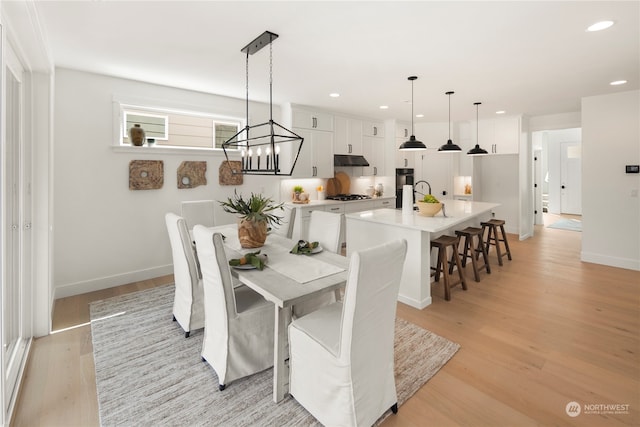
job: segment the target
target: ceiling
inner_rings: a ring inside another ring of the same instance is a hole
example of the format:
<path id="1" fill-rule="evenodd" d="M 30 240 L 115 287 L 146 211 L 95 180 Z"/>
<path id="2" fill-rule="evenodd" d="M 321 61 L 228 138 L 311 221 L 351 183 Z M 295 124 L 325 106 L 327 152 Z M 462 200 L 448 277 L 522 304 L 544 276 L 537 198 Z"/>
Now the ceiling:
<path id="1" fill-rule="evenodd" d="M 289 102 L 378 119 L 397 118 L 407 121 L 411 120 L 411 84 L 406 78 L 414 74 L 414 113 L 425 115 L 419 121 L 448 121 L 447 91 L 455 91 L 450 100 L 453 121 L 476 119 L 475 101 L 482 102 L 479 112 L 480 118 L 493 116 L 498 109 L 510 114 L 544 115 L 579 111 L 582 97 L 638 89 L 640 77 L 640 1 L 553 1 L 505 2 L 368 1 L 276 2 L 218 1 L 35 1 L 54 65 L 239 98 L 245 98 L 245 56 L 240 50 L 267 29 L 280 37 L 273 42 L 273 99 L 276 104 Z M 269 49 L 264 49 L 249 57 L 249 99 L 269 102 Z M 601 32 L 585 32 L 588 26 L 600 20 L 614 20 L 615 26 Z M 624 86 L 609 86 L 611 80 L 628 80 Z M 331 92 L 341 93 L 339 98 L 328 97 Z"/>

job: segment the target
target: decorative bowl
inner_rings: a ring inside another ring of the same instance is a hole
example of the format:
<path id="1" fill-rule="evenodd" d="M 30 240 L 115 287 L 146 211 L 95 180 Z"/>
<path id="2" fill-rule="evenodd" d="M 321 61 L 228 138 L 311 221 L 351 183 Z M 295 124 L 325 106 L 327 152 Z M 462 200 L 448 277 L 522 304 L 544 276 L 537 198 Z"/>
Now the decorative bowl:
<path id="1" fill-rule="evenodd" d="M 419 210 L 419 214 L 423 216 L 432 217 L 439 213 L 442 208 L 442 203 L 429 203 L 420 201 L 416 201 Z"/>

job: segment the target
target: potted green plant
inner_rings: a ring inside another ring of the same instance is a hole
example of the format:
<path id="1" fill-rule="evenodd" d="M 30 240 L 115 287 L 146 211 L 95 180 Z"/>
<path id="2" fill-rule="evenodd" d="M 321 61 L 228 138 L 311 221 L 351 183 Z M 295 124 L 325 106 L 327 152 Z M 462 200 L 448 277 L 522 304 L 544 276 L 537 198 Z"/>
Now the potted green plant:
<path id="1" fill-rule="evenodd" d="M 309 198 L 307 193 L 305 193 L 303 187 L 299 185 L 297 185 L 293 187 L 292 199 L 294 203 L 308 203 Z"/>
<path id="2" fill-rule="evenodd" d="M 263 246 L 266 239 L 269 225 L 280 225 L 283 219 L 272 212 L 278 209 L 283 210 L 283 203 L 277 204 L 271 199 L 260 194 L 251 193 L 250 197 L 246 200 L 234 190 L 234 196 L 224 201 L 218 201 L 225 212 L 232 213 L 239 216 L 238 235 L 240 243 L 243 248 L 255 248 Z"/>

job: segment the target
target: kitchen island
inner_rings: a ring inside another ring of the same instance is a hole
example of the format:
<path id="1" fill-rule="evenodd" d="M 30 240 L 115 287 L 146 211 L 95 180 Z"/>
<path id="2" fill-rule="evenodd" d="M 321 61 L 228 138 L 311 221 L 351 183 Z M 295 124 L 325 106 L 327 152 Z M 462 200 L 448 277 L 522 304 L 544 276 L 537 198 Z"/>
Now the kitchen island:
<path id="1" fill-rule="evenodd" d="M 492 210 L 500 204 L 455 200 L 441 200 L 445 207 L 446 218 L 442 211 L 433 217 L 422 216 L 416 211 L 406 214 L 400 209 L 382 209 L 346 214 L 346 228 L 347 256 L 354 252 L 401 238 L 407 239 L 408 249 L 402 276 L 398 300 L 413 307 L 421 309 L 431 304 L 431 281 L 430 268 L 432 260 L 430 245 L 431 239 L 444 234 L 455 235 L 455 230 L 460 230 L 468 226 L 479 226 L 480 222 L 492 218 Z M 432 259 L 435 260 L 435 250 Z"/>

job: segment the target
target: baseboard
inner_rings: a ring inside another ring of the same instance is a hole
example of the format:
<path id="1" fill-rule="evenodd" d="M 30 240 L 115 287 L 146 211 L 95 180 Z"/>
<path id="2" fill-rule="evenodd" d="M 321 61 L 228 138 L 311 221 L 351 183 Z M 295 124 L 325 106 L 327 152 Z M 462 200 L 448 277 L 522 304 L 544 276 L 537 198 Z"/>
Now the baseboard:
<path id="1" fill-rule="evenodd" d="M 423 309 L 428 306 L 432 303 L 432 299 L 431 296 L 428 297 L 421 301 L 415 300 L 416 299 L 406 297 L 399 293 L 398 297 L 398 301 L 402 303 L 406 304 L 412 307 L 420 309 Z"/>
<path id="2" fill-rule="evenodd" d="M 174 273 L 173 272 L 173 264 L 161 266 L 148 269 L 130 272 L 112 276 L 98 278 L 80 282 L 56 286 L 54 290 L 54 299 L 58 299 L 122 285 L 154 278 Z"/>
<path id="3" fill-rule="evenodd" d="M 586 252 L 582 251 L 581 254 L 581 261 L 587 262 L 610 266 L 620 268 L 632 270 L 640 271 L 640 260 L 636 259 L 622 258 Z"/>

